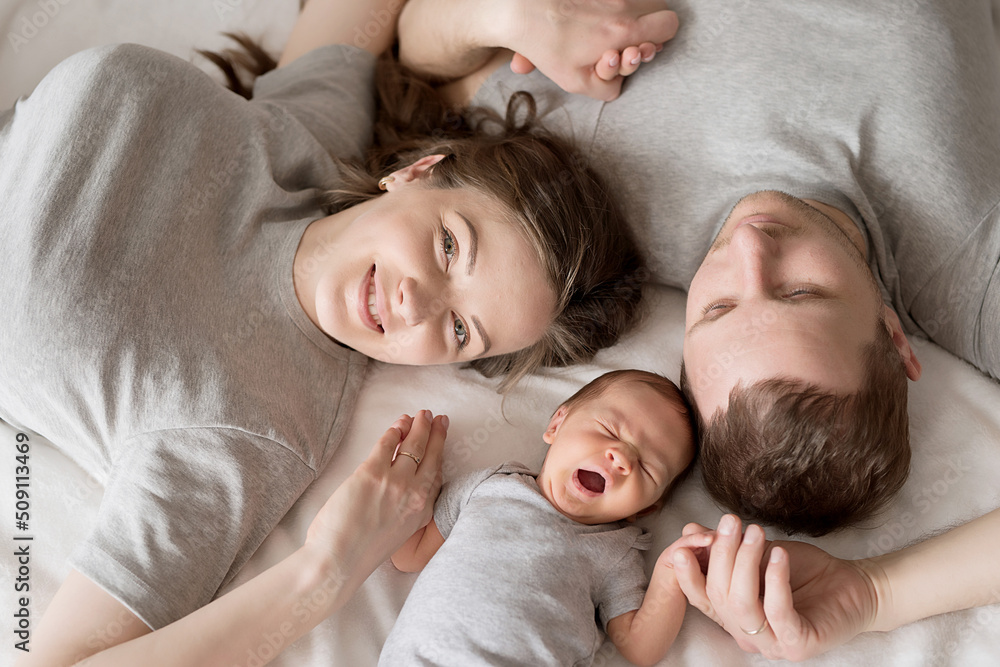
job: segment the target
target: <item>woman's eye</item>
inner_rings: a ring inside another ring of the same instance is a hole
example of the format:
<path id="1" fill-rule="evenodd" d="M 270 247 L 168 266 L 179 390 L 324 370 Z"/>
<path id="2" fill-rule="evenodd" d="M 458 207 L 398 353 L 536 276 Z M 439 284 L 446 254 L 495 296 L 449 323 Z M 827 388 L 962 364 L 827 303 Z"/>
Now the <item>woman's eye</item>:
<path id="1" fill-rule="evenodd" d="M 454 335 L 460 349 L 464 348 L 468 340 L 468 335 L 467 330 L 464 324 L 460 319 L 456 318 L 453 325 Z"/>
<path id="2" fill-rule="evenodd" d="M 447 228 L 442 227 L 442 239 L 441 243 L 442 249 L 449 263 L 457 251 L 457 244 L 456 244 L 453 236 Z"/>

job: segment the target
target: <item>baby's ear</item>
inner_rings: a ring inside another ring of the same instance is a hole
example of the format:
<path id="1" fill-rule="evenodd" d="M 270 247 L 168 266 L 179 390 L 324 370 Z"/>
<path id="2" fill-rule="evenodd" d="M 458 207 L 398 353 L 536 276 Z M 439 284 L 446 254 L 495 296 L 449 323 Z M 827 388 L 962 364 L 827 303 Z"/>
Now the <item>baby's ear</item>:
<path id="1" fill-rule="evenodd" d="M 543 435 L 543 440 L 546 444 L 551 445 L 555 435 L 568 414 L 568 409 L 565 405 L 561 405 L 553 415 L 546 430 Z"/>

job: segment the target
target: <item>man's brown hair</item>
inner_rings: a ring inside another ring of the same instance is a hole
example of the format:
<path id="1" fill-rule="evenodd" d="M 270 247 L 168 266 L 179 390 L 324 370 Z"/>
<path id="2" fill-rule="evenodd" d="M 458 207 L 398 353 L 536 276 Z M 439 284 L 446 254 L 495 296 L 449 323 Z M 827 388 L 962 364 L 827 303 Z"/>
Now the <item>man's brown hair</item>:
<path id="1" fill-rule="evenodd" d="M 730 394 L 727 412 L 714 414 L 707 423 L 695 407 L 704 482 L 713 498 L 745 519 L 779 527 L 788 532 L 819 536 L 873 516 L 898 492 L 908 476 L 910 457 L 907 411 L 907 379 L 905 367 L 880 317 L 875 339 L 863 350 L 864 376 L 861 388 L 853 394 L 837 395 L 799 381 L 774 378 L 745 387 L 737 385 Z M 690 384 L 682 366 L 680 386 L 691 405 L 695 404 Z"/>

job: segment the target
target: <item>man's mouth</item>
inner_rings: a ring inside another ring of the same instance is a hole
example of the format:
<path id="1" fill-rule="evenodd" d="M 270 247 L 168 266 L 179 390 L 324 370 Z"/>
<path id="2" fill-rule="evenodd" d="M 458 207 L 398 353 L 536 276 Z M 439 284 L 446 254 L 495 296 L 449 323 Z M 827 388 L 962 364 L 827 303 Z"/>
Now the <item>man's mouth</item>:
<path id="1" fill-rule="evenodd" d="M 591 493 L 597 495 L 604 493 L 606 483 L 605 478 L 600 474 L 593 471 L 582 469 L 577 469 L 576 476 L 578 481 L 582 487 Z"/>

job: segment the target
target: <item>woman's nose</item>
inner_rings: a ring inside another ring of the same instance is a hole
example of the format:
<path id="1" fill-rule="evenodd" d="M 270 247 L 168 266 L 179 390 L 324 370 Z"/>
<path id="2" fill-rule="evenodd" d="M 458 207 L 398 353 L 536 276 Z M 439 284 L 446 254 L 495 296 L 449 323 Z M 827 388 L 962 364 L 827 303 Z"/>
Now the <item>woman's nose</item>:
<path id="1" fill-rule="evenodd" d="M 400 282 L 399 301 L 397 310 L 406 325 L 415 326 L 427 320 L 432 319 L 442 311 L 444 302 L 438 290 L 433 290 L 425 283 L 419 282 L 412 278 L 407 277 Z"/>

